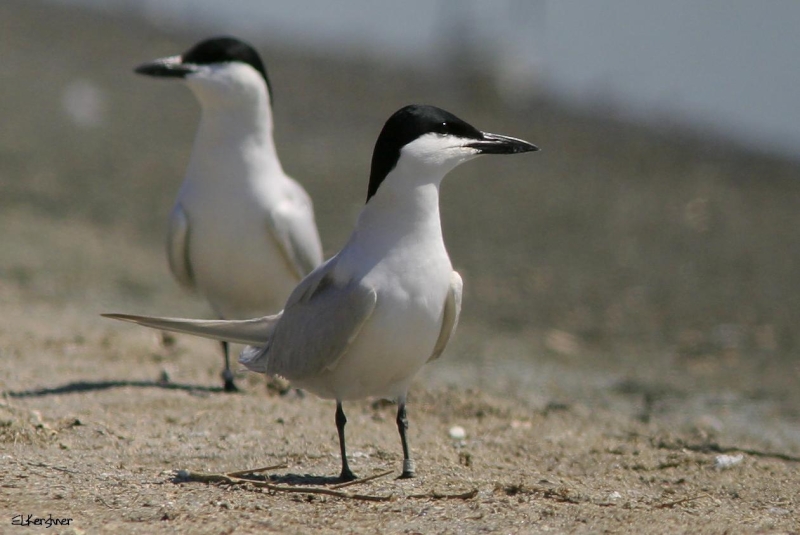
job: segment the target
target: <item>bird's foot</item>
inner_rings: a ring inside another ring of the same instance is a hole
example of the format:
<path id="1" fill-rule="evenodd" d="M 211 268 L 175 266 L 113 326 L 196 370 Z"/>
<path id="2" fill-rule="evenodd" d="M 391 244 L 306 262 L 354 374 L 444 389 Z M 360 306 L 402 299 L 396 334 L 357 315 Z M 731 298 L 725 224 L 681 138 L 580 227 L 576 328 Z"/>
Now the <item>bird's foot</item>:
<path id="1" fill-rule="evenodd" d="M 399 477 L 399 479 L 409 479 L 415 477 L 415 463 L 413 459 L 405 459 L 403 462 L 403 469 L 402 473 Z"/>
<path id="2" fill-rule="evenodd" d="M 236 385 L 234 381 L 234 376 L 231 370 L 225 369 L 221 374 L 224 381 L 224 391 L 228 393 L 232 393 L 239 392 L 239 389 Z"/>
<path id="3" fill-rule="evenodd" d="M 171 378 L 168 371 L 166 369 L 162 369 L 160 373 L 158 378 L 157 383 L 161 385 L 167 385 L 171 383 Z"/>
<path id="4" fill-rule="evenodd" d="M 342 482 L 349 482 L 358 479 L 356 475 L 348 468 L 346 467 L 347 468 L 343 468 L 339 478 Z"/>

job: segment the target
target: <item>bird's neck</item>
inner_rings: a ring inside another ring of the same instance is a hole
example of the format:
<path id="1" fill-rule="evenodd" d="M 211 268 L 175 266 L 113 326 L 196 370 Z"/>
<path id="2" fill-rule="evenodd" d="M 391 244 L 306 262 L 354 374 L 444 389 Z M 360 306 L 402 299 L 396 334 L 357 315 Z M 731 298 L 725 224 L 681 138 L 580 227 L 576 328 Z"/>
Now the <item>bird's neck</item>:
<path id="1" fill-rule="evenodd" d="M 213 106 L 203 106 L 201 118 L 192 152 L 192 160 L 215 175 L 222 173 L 247 176 L 258 176 L 259 181 L 269 177 L 283 176 L 283 170 L 274 143 L 272 114 L 267 102 L 262 105 L 254 106 L 219 105 Z M 219 175 L 211 179 L 219 181 Z"/>
<path id="2" fill-rule="evenodd" d="M 273 145 L 273 121 L 272 112 L 266 99 L 260 99 L 253 102 L 212 102 L 204 103 L 202 107 L 201 120 L 198 133 L 215 141 L 220 139 L 252 140 L 262 145 Z"/>
<path id="3" fill-rule="evenodd" d="M 369 201 L 360 214 L 353 237 L 362 246 L 383 256 L 387 251 L 408 247 L 414 248 L 429 244 L 434 244 L 444 250 L 439 207 L 439 181 L 434 181 L 401 188 L 397 188 L 385 183 Z"/>

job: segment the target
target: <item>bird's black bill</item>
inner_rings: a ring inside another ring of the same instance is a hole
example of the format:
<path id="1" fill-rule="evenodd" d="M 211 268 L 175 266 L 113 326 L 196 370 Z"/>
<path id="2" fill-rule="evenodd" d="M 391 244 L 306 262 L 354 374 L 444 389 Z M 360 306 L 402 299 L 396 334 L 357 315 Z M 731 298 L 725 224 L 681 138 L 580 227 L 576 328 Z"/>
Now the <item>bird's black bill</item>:
<path id="1" fill-rule="evenodd" d="M 538 147 L 523 140 L 497 134 L 483 133 L 483 138 L 469 143 L 467 146 L 479 150 L 481 154 L 511 154 L 538 151 Z"/>
<path id="2" fill-rule="evenodd" d="M 178 57 L 174 58 L 165 58 L 143 64 L 135 68 L 135 73 L 156 77 L 160 77 L 183 78 L 189 74 L 195 72 L 196 68 L 191 64 L 183 64 Z"/>

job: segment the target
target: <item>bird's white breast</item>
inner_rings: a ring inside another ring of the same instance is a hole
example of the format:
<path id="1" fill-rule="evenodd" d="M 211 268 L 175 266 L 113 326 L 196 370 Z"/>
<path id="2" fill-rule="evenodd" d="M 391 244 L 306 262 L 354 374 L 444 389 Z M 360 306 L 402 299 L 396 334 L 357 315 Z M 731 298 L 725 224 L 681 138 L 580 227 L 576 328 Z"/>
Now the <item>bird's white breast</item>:
<path id="1" fill-rule="evenodd" d="M 404 395 L 411 380 L 430 357 L 441 329 L 444 306 L 449 289 L 452 266 L 442 240 L 437 214 L 434 228 L 411 233 L 385 250 L 363 234 L 355 237 L 341 253 L 337 266 L 342 274 L 362 274 L 364 286 L 376 289 L 377 301 L 373 313 L 349 349 L 338 362 L 333 370 L 296 383 L 322 397 L 344 400 L 371 397 L 397 398 Z"/>
<path id="2" fill-rule="evenodd" d="M 267 211 L 281 199 L 281 189 L 287 179 L 280 169 L 272 170 L 256 161 L 249 161 L 231 148 L 204 153 L 201 147 L 196 147 L 178 200 L 187 214 L 190 227 L 188 253 L 197 288 L 208 299 L 219 314 L 228 319 L 241 319 L 273 313 L 279 310 L 298 281 L 290 270 L 269 229 Z M 271 172 L 280 174 L 276 176 L 266 176 Z"/>

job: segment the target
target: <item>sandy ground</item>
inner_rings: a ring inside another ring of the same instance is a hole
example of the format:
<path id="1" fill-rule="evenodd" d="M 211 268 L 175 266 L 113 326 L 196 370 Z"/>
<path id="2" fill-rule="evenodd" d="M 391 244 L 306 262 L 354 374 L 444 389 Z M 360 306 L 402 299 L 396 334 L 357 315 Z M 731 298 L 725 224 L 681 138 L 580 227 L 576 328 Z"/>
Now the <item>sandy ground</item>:
<path id="1" fill-rule="evenodd" d="M 339 464 L 332 404 L 306 395 L 269 393 L 259 375 L 246 375 L 243 394 L 227 395 L 218 390 L 219 358 L 212 343 L 181 337 L 168 349 L 152 332 L 109 324 L 70 306 L 36 305 L 25 316 L 5 323 L 2 331 L 4 367 L 0 381 L 5 395 L 0 408 L 0 444 L 4 466 L 0 498 L 3 533 L 19 533 L 12 525 L 14 515 L 73 519 L 68 529 L 50 528 L 55 533 L 223 533 L 263 531 L 287 533 L 369 533 L 596 532 L 797 533 L 800 459 L 796 449 L 772 450 L 770 440 L 719 438 L 714 430 L 725 426 L 710 411 L 692 426 L 670 425 L 671 410 L 649 415 L 638 396 L 615 395 L 604 388 L 582 394 L 596 403 L 570 402 L 570 396 L 546 398 L 549 387 L 540 388 L 535 401 L 501 369 L 486 370 L 480 389 L 474 375 L 479 363 L 462 362 L 454 350 L 444 363 L 425 371 L 412 392 L 410 404 L 411 442 L 420 477 L 398 481 L 401 455 L 392 406 L 365 402 L 347 404 L 349 445 L 353 470 L 363 477 L 391 470 L 390 475 L 341 490 L 347 497 L 282 491 L 306 487 L 330 489 Z M 277 491 L 252 486 L 184 481 L 176 471 L 220 473 L 278 465 L 268 473 Z M 722 412 L 759 403 L 729 393 Z M 560 370 L 550 380 L 576 381 L 583 373 Z M 158 373 L 171 369 L 172 384 L 158 385 Z M 514 374 L 534 375 L 536 370 L 517 365 Z M 463 427 L 465 438 L 451 438 L 453 426 Z M 687 389 L 682 404 L 701 396 Z M 781 423 L 774 414 L 767 427 Z M 460 376 L 466 383 L 447 384 Z"/>
<path id="2" fill-rule="evenodd" d="M 616 123 L 583 122 L 543 106 L 535 131 L 522 131 L 512 110 L 499 115 L 474 109 L 492 128 L 545 145 L 541 158 L 524 163 L 539 179 L 526 182 L 511 163 L 476 163 L 472 172 L 510 176 L 484 191 L 465 167 L 460 190 L 448 182 L 443 189 L 443 219 L 450 252 L 467 286 L 462 325 L 442 360 L 422 370 L 409 395 L 410 441 L 419 477 L 398 481 L 402 456 L 391 405 L 366 400 L 345 405 L 351 466 L 363 478 L 392 471 L 374 480 L 335 490 L 339 463 L 333 403 L 266 387 L 263 376 L 241 373 L 242 394 L 226 395 L 219 390 L 220 359 L 215 343 L 180 335 L 168 342 L 152 331 L 99 318 L 101 311 L 207 316 L 202 299 L 184 294 L 168 275 L 161 242 L 164 220 L 181 175 L 196 118 L 196 109 L 180 89 L 125 77 L 136 63 L 180 50 L 195 38 L 38 3 L 9 1 L 0 6 L 2 57 L 12 58 L 0 74 L 7 109 L 0 137 L 0 394 L 0 533 L 246 533 L 255 531 L 285 533 L 800 533 L 800 365 L 793 333 L 794 289 L 780 281 L 794 279 L 793 260 L 755 270 L 770 275 L 754 294 L 731 274 L 736 300 L 708 308 L 703 287 L 670 286 L 675 340 L 664 334 L 645 343 L 614 327 L 596 336 L 583 319 L 613 291 L 625 296 L 607 307 L 636 328 L 653 318 L 635 307 L 648 295 L 616 289 L 622 276 L 608 275 L 594 234 L 574 244 L 563 239 L 599 227 L 616 237 L 623 228 L 667 228 L 638 218 L 689 200 L 699 187 L 712 200 L 708 224 L 701 204 L 689 223 L 712 236 L 692 254 L 711 248 L 725 266 L 744 241 L 765 244 L 764 258 L 795 254 L 791 239 L 770 231 L 771 217 L 792 228 L 799 188 L 784 177 L 797 175 L 797 166 L 757 159 L 735 168 L 757 169 L 762 190 L 736 175 L 711 148 L 687 156 L 699 175 L 666 191 L 655 183 L 625 182 L 623 153 L 603 159 L 599 132 L 615 140 L 641 175 L 684 169 L 673 158 L 687 143 L 668 144 Z M 327 95 L 341 103 L 305 111 L 314 92 L 286 91 L 278 98 L 284 145 L 295 139 L 295 152 L 287 151 L 287 168 L 322 177 L 321 169 L 342 169 L 340 176 L 305 181 L 315 199 L 326 251 L 335 251 L 350 227 L 363 195 L 369 151 L 380 121 L 366 112 L 348 129 L 363 163 L 337 159 L 337 121 L 382 83 L 390 102 L 417 100 L 442 103 L 436 86 L 353 65 L 331 65 L 289 57 L 274 70 L 314 89 L 316 76 L 329 79 Z M 103 88 L 105 123 L 89 127 L 60 109 L 61 92 L 75 77 Z M 608 170 L 633 198 L 611 209 L 613 225 L 603 218 L 603 198 L 573 175 L 594 183 Z M 666 247 L 652 263 L 631 261 L 626 278 L 673 273 L 685 249 Z M 752 342 L 738 344 L 729 316 L 739 311 L 753 316 Z M 197 481 L 202 474 L 218 474 L 275 466 L 242 482 Z M 22 519 L 70 519 L 69 525 L 19 527 Z M 576 203 L 602 226 L 560 215 Z M 468 108 L 476 96 L 451 95 L 455 108 Z M 555 266 L 527 277 L 520 265 Z M 297 143 L 299 132 L 310 132 L 314 151 Z M 559 144 L 573 149 L 567 164 L 559 160 Z M 646 239 L 627 243 L 625 250 L 650 247 Z M 573 293 L 587 299 L 585 308 L 572 306 Z M 737 227 L 729 213 L 753 217 Z M 765 295 L 782 304 L 774 316 Z M 377 116 L 398 106 L 382 102 Z M 743 209 L 742 197 L 760 201 Z"/>

